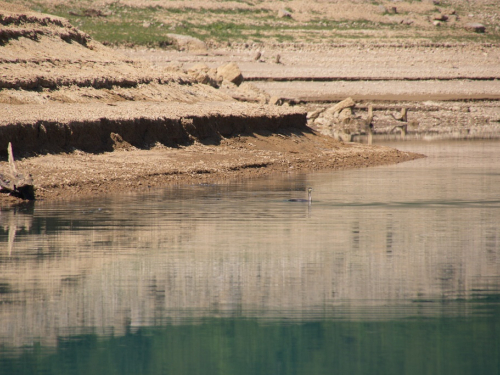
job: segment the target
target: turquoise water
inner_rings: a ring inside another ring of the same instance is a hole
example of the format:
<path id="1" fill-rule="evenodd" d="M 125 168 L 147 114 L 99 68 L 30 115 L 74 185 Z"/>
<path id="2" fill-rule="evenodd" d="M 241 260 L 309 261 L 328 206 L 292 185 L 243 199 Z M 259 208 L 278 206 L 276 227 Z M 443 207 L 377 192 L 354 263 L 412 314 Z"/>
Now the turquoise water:
<path id="1" fill-rule="evenodd" d="M 222 185 L 197 185 L 156 190 L 142 196 L 133 194 L 61 203 L 38 203 L 0 211 L 0 350 L 0 374 L 472 374 L 500 374 L 500 142 L 466 142 L 402 143 L 397 148 L 426 153 L 427 158 L 387 167 L 296 175 Z M 305 198 L 307 186 L 313 187 L 313 204 L 286 201 L 291 198 Z"/>

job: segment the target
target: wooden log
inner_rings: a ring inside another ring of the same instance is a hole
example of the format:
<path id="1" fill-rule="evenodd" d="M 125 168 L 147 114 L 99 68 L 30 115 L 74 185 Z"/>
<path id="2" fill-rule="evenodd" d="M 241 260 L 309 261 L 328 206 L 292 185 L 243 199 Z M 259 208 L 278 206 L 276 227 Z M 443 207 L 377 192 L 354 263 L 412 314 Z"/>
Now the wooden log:
<path id="1" fill-rule="evenodd" d="M 0 173 L 0 192 L 8 194 L 12 196 L 27 200 L 35 200 L 35 190 L 33 184 L 32 176 L 28 174 L 26 177 L 23 173 L 19 173 L 16 167 L 11 144 L 9 141 L 8 148 L 8 161 L 10 169 L 10 172 Z"/>
<path id="2" fill-rule="evenodd" d="M 407 122 L 407 108 L 402 108 L 401 111 L 400 115 L 396 116 L 393 114 L 392 113 L 390 114 L 395 120 L 403 122 Z"/>

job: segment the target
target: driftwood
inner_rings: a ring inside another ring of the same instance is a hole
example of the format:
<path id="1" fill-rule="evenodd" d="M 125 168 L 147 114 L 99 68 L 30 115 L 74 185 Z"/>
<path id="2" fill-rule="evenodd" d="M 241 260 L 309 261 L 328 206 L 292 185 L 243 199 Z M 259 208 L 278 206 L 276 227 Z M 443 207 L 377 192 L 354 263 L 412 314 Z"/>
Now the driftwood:
<path id="1" fill-rule="evenodd" d="M 394 126 L 392 130 L 391 131 L 392 133 L 395 129 L 399 129 L 401 132 L 401 136 L 402 138 L 406 137 L 408 124 L 407 123 L 407 108 L 402 108 L 399 116 L 396 116 L 392 114 L 391 115 L 394 119 L 403 123 L 404 124 Z"/>
<path id="2" fill-rule="evenodd" d="M 399 129 L 401 133 L 401 137 L 404 138 L 406 136 L 407 132 L 407 124 L 401 124 L 403 125 L 399 125 L 392 128 L 390 132 L 392 133 L 394 130 Z"/>
<path id="3" fill-rule="evenodd" d="M 15 163 L 13 155 L 12 146 L 9 141 L 8 148 L 8 159 L 10 170 L 10 172 L 4 173 L 0 173 L 0 192 L 9 194 L 13 196 L 27 200 L 34 200 L 35 198 L 33 182 L 31 175 L 28 174 L 27 176 L 18 172 Z"/>
<path id="4" fill-rule="evenodd" d="M 402 108 L 401 111 L 400 115 L 396 116 L 393 114 L 392 113 L 390 114 L 395 120 L 403 122 L 407 122 L 407 108 Z"/>

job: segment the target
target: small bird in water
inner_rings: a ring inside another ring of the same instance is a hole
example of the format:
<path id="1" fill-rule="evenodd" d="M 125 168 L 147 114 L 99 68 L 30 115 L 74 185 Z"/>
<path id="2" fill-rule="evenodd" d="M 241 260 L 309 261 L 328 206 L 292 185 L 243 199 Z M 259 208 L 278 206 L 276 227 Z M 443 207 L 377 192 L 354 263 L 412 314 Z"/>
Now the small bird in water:
<path id="1" fill-rule="evenodd" d="M 310 205 L 312 202 L 312 190 L 314 190 L 310 187 L 307 189 L 308 193 L 308 198 L 306 199 L 295 198 L 289 199 L 286 201 L 293 202 L 308 202 Z"/>

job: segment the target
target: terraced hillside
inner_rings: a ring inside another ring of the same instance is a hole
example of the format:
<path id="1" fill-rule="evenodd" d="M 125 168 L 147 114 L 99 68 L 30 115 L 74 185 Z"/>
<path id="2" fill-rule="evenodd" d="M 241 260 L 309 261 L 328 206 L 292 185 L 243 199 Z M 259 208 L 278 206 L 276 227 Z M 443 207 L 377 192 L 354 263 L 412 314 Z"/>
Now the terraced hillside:
<path id="1" fill-rule="evenodd" d="M 212 46 L 236 43 L 313 43 L 339 43 L 351 40 L 357 41 L 438 43 L 449 42 L 498 42 L 500 38 L 500 13 L 497 0 L 464 1 L 460 0 L 319 0 L 309 1 L 299 0 L 283 1 L 255 0 L 233 1 L 201 0 L 183 1 L 161 0 L 89 0 L 79 1 L 57 0 L 7 0 L 12 3 L 23 4 L 31 9 L 67 17 L 73 23 L 100 41 L 115 44 L 161 46 L 169 46 L 169 33 L 198 37 Z M 481 24 L 485 28 L 471 28 L 469 24 Z"/>
<path id="2" fill-rule="evenodd" d="M 227 64 L 222 69 L 204 68 L 188 71 L 172 65 L 161 66 L 139 58 L 131 58 L 96 41 L 63 18 L 24 10 L 17 4 L 1 3 L 0 10 L 0 153 L 5 161 L 0 163 L 1 171 L 9 168 L 6 158 L 8 143 L 12 143 L 19 170 L 32 174 L 38 197 L 72 197 L 107 192 L 140 189 L 145 185 L 155 186 L 186 181 L 210 181 L 238 176 L 247 177 L 278 171 L 342 168 L 392 163 L 407 160 L 417 156 L 384 148 L 371 148 L 359 145 L 343 145 L 332 138 L 319 135 L 307 126 L 306 111 L 299 107 L 268 105 L 269 97 L 259 89 L 253 88 L 257 103 L 242 103 L 235 100 L 242 92 L 241 76 L 236 81 L 240 86 L 226 80 Z M 247 85 L 244 93 L 252 90 L 252 85 Z"/>

